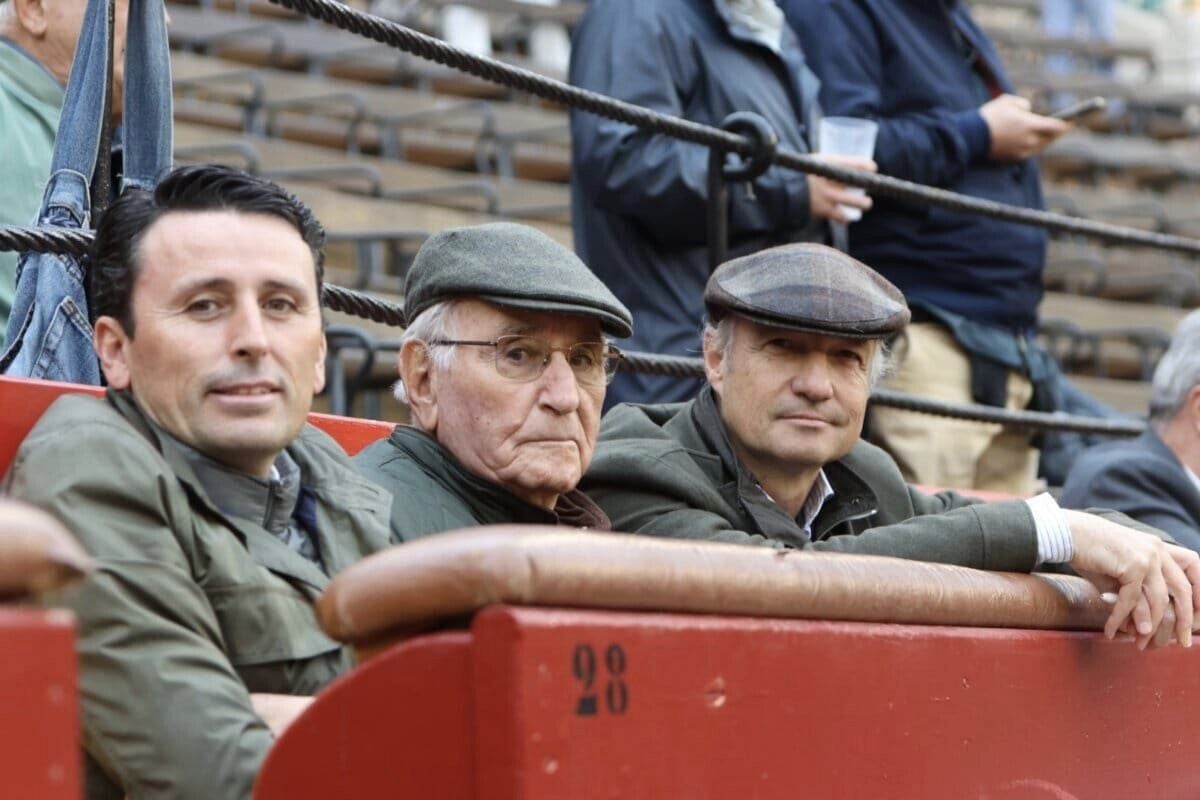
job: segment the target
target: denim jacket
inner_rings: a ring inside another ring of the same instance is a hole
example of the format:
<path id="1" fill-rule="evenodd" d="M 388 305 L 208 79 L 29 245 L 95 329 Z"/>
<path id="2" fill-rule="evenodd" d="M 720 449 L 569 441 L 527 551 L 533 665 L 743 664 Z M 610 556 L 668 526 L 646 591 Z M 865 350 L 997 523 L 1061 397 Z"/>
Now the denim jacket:
<path id="1" fill-rule="evenodd" d="M 18 264 L 16 295 L 7 330 L 7 347 L 0 357 L 0 371 L 8 375 L 93 384 L 100 384 L 99 366 L 93 348 L 86 292 L 86 260 L 69 255 L 26 253 Z M 90 187 L 97 162 L 103 119 L 106 53 L 109 30 L 105 1 L 89 0 L 68 84 L 48 182 L 35 224 L 88 230 L 92 226 Z M 163 4 L 154 0 L 130 0 L 128 15 L 124 101 L 124 186 L 152 187 L 170 166 L 172 151 L 172 99 L 169 55 Z"/>

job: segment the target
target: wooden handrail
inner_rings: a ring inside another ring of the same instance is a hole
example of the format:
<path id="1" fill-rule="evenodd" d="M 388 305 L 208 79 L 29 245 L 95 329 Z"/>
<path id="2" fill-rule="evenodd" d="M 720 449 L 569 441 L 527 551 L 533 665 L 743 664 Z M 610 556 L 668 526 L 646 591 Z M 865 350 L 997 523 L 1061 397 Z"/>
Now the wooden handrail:
<path id="1" fill-rule="evenodd" d="M 891 558 L 794 551 L 616 534 L 583 533 L 556 528 L 514 525 L 485 527 L 436 535 L 371 556 L 337 575 L 317 603 L 318 619 L 330 637 L 372 649 L 381 642 L 498 604 L 944 625 L 1085 630 L 1100 630 L 1110 610 L 1090 584 L 1076 577 L 998 573 Z"/>

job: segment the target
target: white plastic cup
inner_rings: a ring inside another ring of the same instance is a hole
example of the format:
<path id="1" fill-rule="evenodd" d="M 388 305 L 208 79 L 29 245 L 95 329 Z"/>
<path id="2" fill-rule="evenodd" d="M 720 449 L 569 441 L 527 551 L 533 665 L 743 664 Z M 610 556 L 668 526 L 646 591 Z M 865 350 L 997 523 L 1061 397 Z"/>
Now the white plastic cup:
<path id="1" fill-rule="evenodd" d="M 878 129 L 878 124 L 871 120 L 848 117 L 823 117 L 820 121 L 818 135 L 818 153 L 822 154 L 865 158 L 869 159 L 873 157 Z M 850 222 L 861 220 L 862 213 L 859 209 L 843 205 L 838 207 Z M 865 189 L 850 187 L 849 191 L 858 195 L 865 195 Z"/>

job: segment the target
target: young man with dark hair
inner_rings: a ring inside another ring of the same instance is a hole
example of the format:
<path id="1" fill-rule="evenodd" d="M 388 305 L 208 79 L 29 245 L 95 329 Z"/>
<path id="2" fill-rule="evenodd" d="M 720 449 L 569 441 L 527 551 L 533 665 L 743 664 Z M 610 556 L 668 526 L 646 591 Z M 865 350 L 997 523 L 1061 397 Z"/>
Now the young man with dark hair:
<path id="1" fill-rule="evenodd" d="M 350 653 L 320 633 L 311 605 L 334 573 L 388 544 L 389 495 L 360 476 L 335 442 L 305 422 L 314 393 L 322 388 L 325 345 L 320 306 L 323 230 L 303 204 L 272 183 L 219 166 L 177 168 L 152 192 L 128 189 L 99 220 L 94 247 L 95 347 L 110 389 L 104 399 L 69 394 L 53 404 L 22 444 L 7 480 L 12 494 L 46 510 L 63 522 L 97 560 L 94 577 L 54 598 L 78 617 L 83 743 L 88 755 L 88 797 L 249 798 L 258 768 L 273 740 L 271 727 L 295 717 L 314 693 L 350 666 Z"/>

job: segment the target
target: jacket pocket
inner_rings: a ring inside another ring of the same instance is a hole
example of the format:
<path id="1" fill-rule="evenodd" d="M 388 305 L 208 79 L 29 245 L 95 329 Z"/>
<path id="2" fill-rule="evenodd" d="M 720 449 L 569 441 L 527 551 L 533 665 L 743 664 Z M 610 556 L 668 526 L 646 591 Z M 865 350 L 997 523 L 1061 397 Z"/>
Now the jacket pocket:
<path id="1" fill-rule="evenodd" d="M 301 661 L 340 650 L 341 645 L 325 636 L 319 629 L 311 602 L 286 585 L 274 586 L 257 584 L 226 587 L 208 590 L 209 599 L 216 614 L 230 662 L 237 668 L 278 662 Z"/>
<path id="2" fill-rule="evenodd" d="M 41 340 L 40 347 L 29 376 L 33 378 L 99 384 L 99 374 L 92 343 L 92 331 L 85 314 L 71 297 L 64 297 L 57 306 Z"/>

